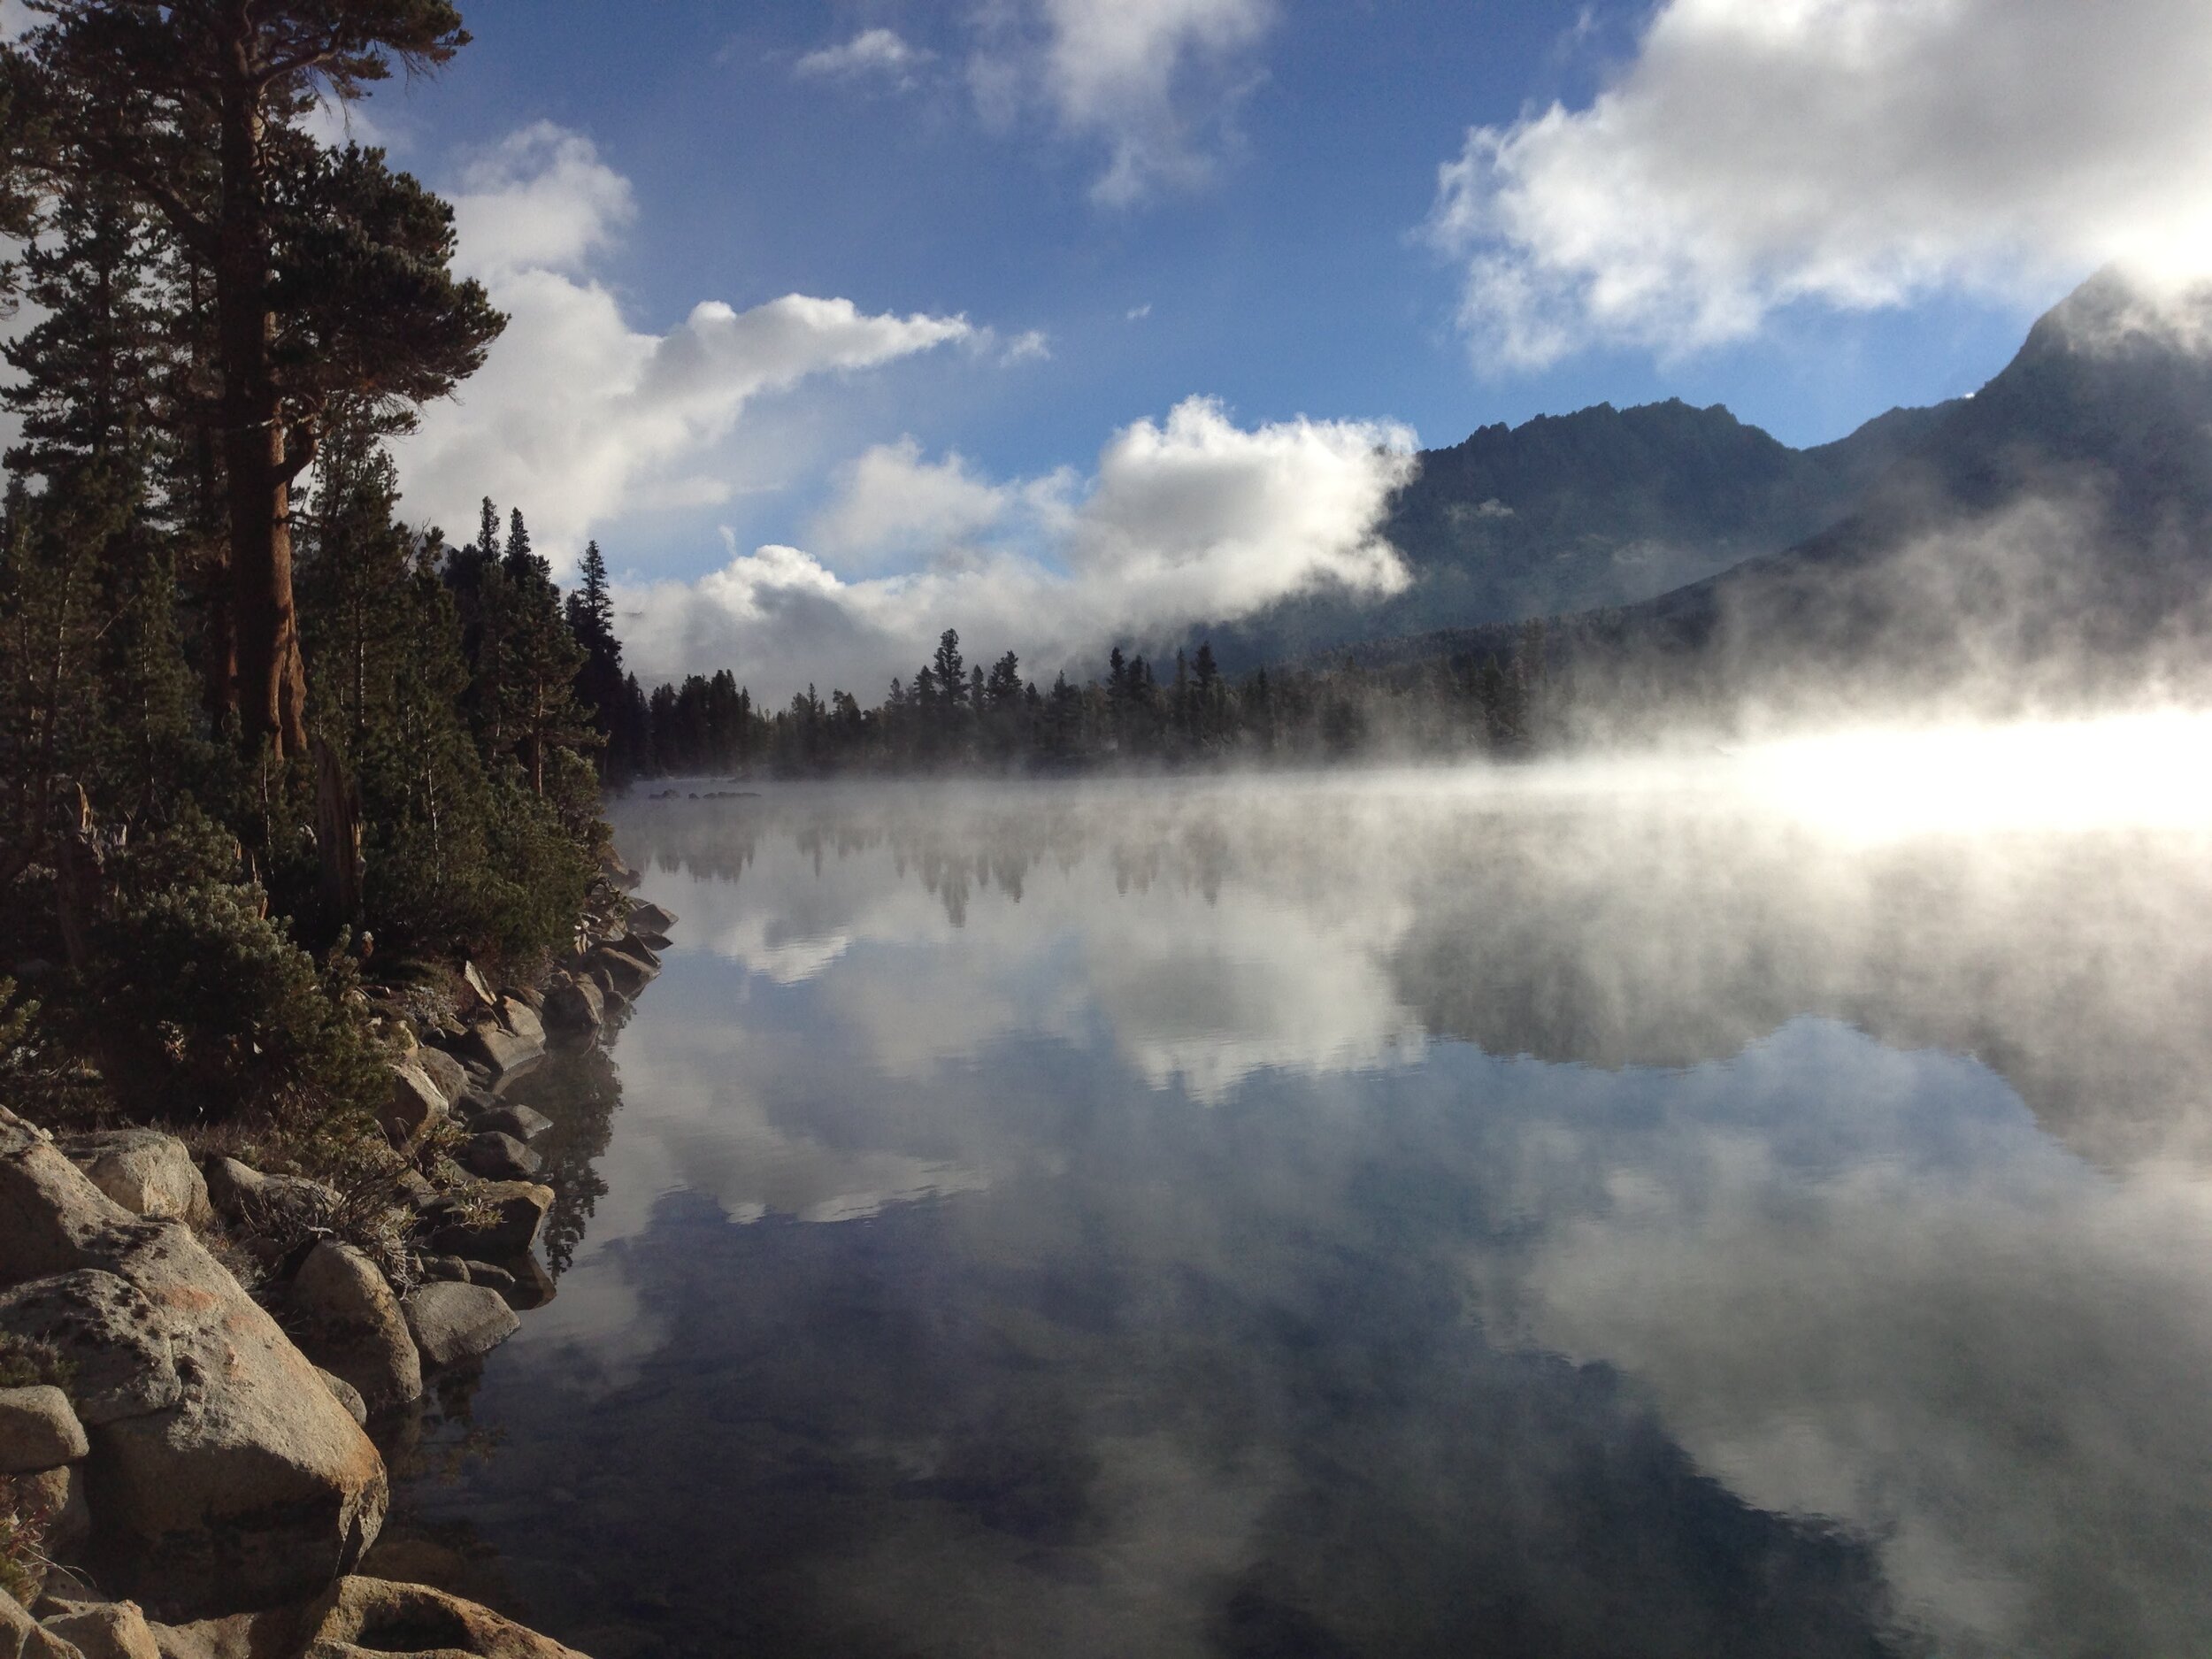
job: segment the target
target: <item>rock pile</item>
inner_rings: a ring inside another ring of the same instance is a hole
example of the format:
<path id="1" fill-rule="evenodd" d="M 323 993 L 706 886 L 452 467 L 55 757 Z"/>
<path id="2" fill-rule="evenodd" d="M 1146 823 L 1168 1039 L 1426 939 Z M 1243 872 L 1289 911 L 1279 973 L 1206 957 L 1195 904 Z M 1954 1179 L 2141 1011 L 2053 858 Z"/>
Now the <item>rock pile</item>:
<path id="1" fill-rule="evenodd" d="M 549 1042 L 589 1037 L 652 978 L 674 918 L 618 896 L 590 925 L 549 987 L 495 992 L 472 969 L 468 1017 L 394 1058 L 383 1130 L 406 1149 L 452 1118 L 470 1131 L 463 1159 L 483 1180 L 447 1191 L 411 1170 L 414 1255 L 396 1284 L 363 1251 L 333 1235 L 344 1200 L 328 1187 L 216 1156 L 198 1165 L 180 1141 L 150 1130 L 116 1130 L 60 1141 L 0 1107 L 0 1519 L 33 1523 L 40 1547 L 19 1560 L 0 1552 L 0 1655 L 62 1659 L 311 1659 L 423 1652 L 495 1659 L 579 1659 L 557 1643 L 441 1592 L 353 1576 L 382 1523 L 389 1493 L 384 1464 L 362 1425 L 421 1396 L 428 1375 L 480 1356 L 518 1328 L 518 1311 L 542 1304 L 553 1285 L 531 1252 L 554 1198 L 530 1144 L 553 1126 L 530 1108 L 497 1099 L 500 1084 L 543 1057 Z M 218 1217 L 271 1279 L 263 1294 L 290 1325 L 289 1335 L 200 1240 Z"/>
<path id="2" fill-rule="evenodd" d="M 84 1451 L 14 1473 L 82 1486 L 86 1557 L 103 1583 L 163 1612 L 197 1617 L 273 1605 L 318 1594 L 357 1563 L 381 1524 L 388 1493 L 378 1452 L 303 1355 L 180 1220 L 135 1216 L 101 1191 L 42 1133 L 0 1108 L 0 1327 L 19 1354 L 56 1356 L 54 1386 L 23 1391 L 48 1409 L 50 1445 Z M 65 1514 L 78 1495 L 63 1494 Z"/>

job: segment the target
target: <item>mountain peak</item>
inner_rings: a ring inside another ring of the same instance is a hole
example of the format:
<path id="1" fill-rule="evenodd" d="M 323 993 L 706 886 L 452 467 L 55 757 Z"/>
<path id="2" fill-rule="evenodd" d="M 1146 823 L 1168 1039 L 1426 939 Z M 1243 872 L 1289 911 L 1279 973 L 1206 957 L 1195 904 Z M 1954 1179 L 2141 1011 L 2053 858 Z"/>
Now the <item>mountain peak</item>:
<path id="1" fill-rule="evenodd" d="M 2085 281 L 2036 322 L 2015 360 L 2016 366 L 2063 358 L 2115 359 L 2185 357 L 2212 357 L 2212 282 L 2163 283 L 2134 275 L 2116 265 L 2107 265 Z"/>

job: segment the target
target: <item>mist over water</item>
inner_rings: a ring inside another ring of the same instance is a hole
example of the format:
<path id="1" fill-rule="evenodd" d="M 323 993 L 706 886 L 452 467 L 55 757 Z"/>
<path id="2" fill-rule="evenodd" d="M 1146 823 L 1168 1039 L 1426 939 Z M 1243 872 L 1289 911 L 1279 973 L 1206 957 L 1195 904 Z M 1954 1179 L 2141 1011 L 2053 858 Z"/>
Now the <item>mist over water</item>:
<path id="1" fill-rule="evenodd" d="M 626 803 L 616 829 L 649 895 L 683 918 L 663 975 L 607 1057 L 531 1079 L 566 1181 L 561 1293 L 426 1432 L 393 1536 L 452 1553 L 549 1631 L 598 1654 L 2177 1654 L 2212 1643 L 2212 719 L 2165 710 L 2076 725 L 1848 732 L 1640 758 L 1517 768 L 1054 784 L 695 786 L 705 798 Z"/>

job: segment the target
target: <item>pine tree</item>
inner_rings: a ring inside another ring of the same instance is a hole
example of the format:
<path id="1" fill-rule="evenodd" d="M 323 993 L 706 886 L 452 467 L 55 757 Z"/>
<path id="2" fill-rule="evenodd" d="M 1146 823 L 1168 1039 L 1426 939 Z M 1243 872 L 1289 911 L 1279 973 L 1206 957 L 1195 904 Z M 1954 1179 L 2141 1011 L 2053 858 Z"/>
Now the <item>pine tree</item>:
<path id="1" fill-rule="evenodd" d="M 12 474 L 4 564 L 0 574 L 0 701 L 11 826 L 0 874 L 11 876 L 55 828 L 59 785 L 72 781 L 100 816 L 140 819 L 196 768 L 190 677 L 176 628 L 173 548 L 149 506 L 156 436 L 144 417 L 157 401 L 163 359 L 161 310 L 151 252 L 139 216 L 113 193 L 78 184 L 52 203 L 44 235 L 24 253 L 27 294 L 45 315 L 4 351 L 19 378 L 0 397 L 22 418 L 22 441 L 4 457 Z M 21 485 L 33 475 L 46 486 L 34 497 Z"/>
<path id="2" fill-rule="evenodd" d="M 571 632 L 586 655 L 576 681 L 577 693 L 605 742 L 603 775 L 609 782 L 620 783 L 634 774 L 624 728 L 628 695 L 622 663 L 621 645 L 614 632 L 614 617 L 605 561 L 595 541 L 588 542 L 580 565 L 579 587 L 566 600 L 566 619 Z"/>
<path id="3" fill-rule="evenodd" d="M 967 687 L 967 679 L 957 630 L 948 628 L 942 634 L 933 660 L 933 676 L 947 722 L 957 718 Z"/>
<path id="4" fill-rule="evenodd" d="M 119 184 L 160 217 L 178 251 L 208 277 L 215 326 L 208 339 L 219 398 L 202 419 L 219 437 L 227 499 L 228 634 L 237 656 L 234 687 L 242 739 L 285 758 L 305 745 L 304 686 L 292 583 L 289 491 L 311 464 L 334 399 L 367 398 L 394 424 L 475 369 L 503 323 L 479 285 L 451 278 L 451 211 L 410 177 L 388 171 L 380 151 L 322 147 L 298 123 L 322 96 L 354 100 L 400 65 L 413 73 L 443 65 L 468 38 L 444 0 L 276 0 L 253 7 L 220 0 L 182 0 L 159 6 L 114 0 L 43 0 L 51 20 L 27 38 L 38 119 L 72 140 L 51 165 L 65 175 Z"/>
<path id="5" fill-rule="evenodd" d="M 518 753 L 534 793 L 543 797 L 555 752 L 588 750 L 597 747 L 597 734 L 574 695 L 574 682 L 587 656 L 569 629 L 548 562 L 534 551 L 521 510 L 511 512 L 507 544 L 500 564 L 503 584 L 499 680 L 508 710 L 501 728 Z"/>

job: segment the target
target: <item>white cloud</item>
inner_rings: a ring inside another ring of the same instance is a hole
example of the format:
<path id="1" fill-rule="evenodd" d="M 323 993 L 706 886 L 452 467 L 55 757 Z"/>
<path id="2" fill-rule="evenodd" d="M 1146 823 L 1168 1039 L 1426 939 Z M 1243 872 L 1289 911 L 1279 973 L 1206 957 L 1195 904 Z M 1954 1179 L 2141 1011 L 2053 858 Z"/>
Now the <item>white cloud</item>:
<path id="1" fill-rule="evenodd" d="M 794 72 L 798 77 L 851 80 L 867 76 L 881 76 L 902 87 L 913 85 L 913 72 L 934 55 L 915 46 L 887 27 L 872 27 L 862 32 L 848 42 L 807 53 L 797 60 Z"/>
<path id="2" fill-rule="evenodd" d="M 35 20 L 20 0 L 0 0 L 0 41 L 12 40 L 19 37 L 29 28 Z"/>
<path id="3" fill-rule="evenodd" d="M 888 675 L 912 672 L 944 626 L 959 627 L 976 656 L 1014 648 L 1034 673 L 1102 652 L 1109 641 L 1238 615 L 1327 581 L 1379 595 L 1401 590 L 1409 578 L 1399 555 L 1379 534 L 1389 496 L 1413 472 L 1413 434 L 1394 425 L 1299 419 L 1241 430 L 1210 399 L 1181 403 L 1163 425 L 1141 419 L 1109 442 L 1086 492 L 1068 475 L 992 485 L 956 456 L 931 464 L 911 442 L 873 449 L 848 470 L 841 496 L 815 522 L 815 534 L 848 572 L 879 569 L 891 558 L 933 554 L 925 569 L 849 579 L 810 551 L 766 546 L 693 583 L 670 583 L 623 595 L 626 641 L 643 679 L 731 666 L 759 694 L 776 699 L 809 682 L 877 695 Z"/>
<path id="4" fill-rule="evenodd" d="M 1209 176 L 1224 119 L 1237 100 L 1243 54 L 1266 34 L 1276 18 L 1274 0 L 1032 0 L 987 8 L 987 45 L 970 63 L 970 81 L 986 114 L 1006 118 L 1025 103 L 1042 99 L 1067 133 L 1106 142 L 1111 159 L 1093 189 L 1097 201 L 1126 206 L 1159 183 L 1189 186 Z"/>
<path id="5" fill-rule="evenodd" d="M 629 181 L 603 162 L 590 139 L 545 120 L 517 132 L 463 169 L 460 189 L 451 196 L 460 244 L 460 263 L 470 273 L 491 280 L 534 270 L 576 272 L 593 256 L 607 250 L 635 215 Z"/>
<path id="6" fill-rule="evenodd" d="M 1153 307 L 1151 302 L 1146 302 L 1128 310 L 1125 314 L 1125 320 L 1134 322 L 1148 319 L 1152 314 Z"/>
<path id="7" fill-rule="evenodd" d="M 611 289 L 588 273 L 591 259 L 610 248 L 634 212 L 628 182 L 602 161 L 588 139 L 547 124 L 519 133 L 466 170 L 456 203 L 462 270 L 482 279 L 511 323 L 483 368 L 454 398 L 426 408 L 420 430 L 396 445 L 409 515 L 462 534 L 473 526 L 480 496 L 524 507 L 541 548 L 575 552 L 595 526 L 627 509 L 713 504 L 731 494 L 727 482 L 696 469 L 709 448 L 728 434 L 749 400 L 823 373 L 872 368 L 972 334 L 962 318 L 865 314 L 849 300 L 790 295 L 741 311 L 718 300 L 700 303 L 682 323 L 661 335 L 633 329 Z"/>
<path id="8" fill-rule="evenodd" d="M 924 459 L 918 442 L 908 436 L 895 444 L 873 447 L 844 471 L 838 499 L 812 521 L 808 538 L 818 553 L 843 570 L 872 569 L 928 557 L 972 544 L 977 536 L 998 527 L 1010 515 L 1016 492 L 979 478 L 957 452 L 935 464 Z"/>
<path id="9" fill-rule="evenodd" d="M 2212 38 L 2198 0 L 1671 0 L 1652 17 L 1632 63 L 1585 110 L 1554 105 L 1508 126 L 1474 128 L 1460 157 L 1444 166 L 1431 233 L 1469 262 L 1463 320 L 1484 361 L 1538 367 L 1592 342 L 1624 342 L 1675 354 L 1750 335 L 1775 308 L 1802 301 L 1862 311 L 1953 288 L 2028 301 L 2109 259 L 2172 276 L 2212 269 Z"/>
<path id="10" fill-rule="evenodd" d="M 1048 361 L 1052 356 L 1048 336 L 1041 330 L 1031 329 L 1021 334 L 1008 344 L 999 358 L 1002 365 L 1011 365 L 1032 361 Z"/>

